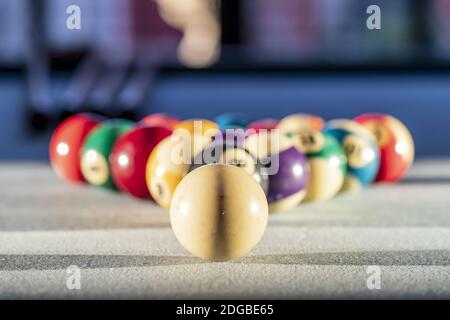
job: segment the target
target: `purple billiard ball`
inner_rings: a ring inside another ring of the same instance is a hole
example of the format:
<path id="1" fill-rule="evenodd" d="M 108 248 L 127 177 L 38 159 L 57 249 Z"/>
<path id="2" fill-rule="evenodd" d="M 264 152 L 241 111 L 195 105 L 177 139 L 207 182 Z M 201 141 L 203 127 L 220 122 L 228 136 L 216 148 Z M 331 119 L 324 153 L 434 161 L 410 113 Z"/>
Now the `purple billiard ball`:
<path id="1" fill-rule="evenodd" d="M 291 146 L 283 150 L 270 156 L 266 159 L 266 163 L 270 163 L 270 168 L 278 170 L 269 170 L 269 188 L 267 197 L 269 205 L 269 212 L 285 211 L 297 206 L 302 201 L 306 194 L 306 190 L 309 182 L 310 171 L 307 159 L 296 147 Z"/>

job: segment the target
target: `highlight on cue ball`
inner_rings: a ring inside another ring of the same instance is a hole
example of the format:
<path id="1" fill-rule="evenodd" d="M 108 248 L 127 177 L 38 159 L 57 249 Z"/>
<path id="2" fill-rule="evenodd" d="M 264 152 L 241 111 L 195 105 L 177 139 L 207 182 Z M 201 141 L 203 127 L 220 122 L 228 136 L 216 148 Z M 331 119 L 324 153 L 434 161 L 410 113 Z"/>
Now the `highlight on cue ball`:
<path id="1" fill-rule="evenodd" d="M 244 256 L 253 249 L 262 237 L 266 228 L 268 219 L 268 206 L 266 197 L 263 190 L 253 177 L 244 170 L 232 165 L 224 164 L 209 164 L 198 168 L 188 174 L 180 183 L 175 190 L 170 206 L 170 221 L 176 237 L 183 247 L 194 255 L 203 259 L 213 261 L 224 261 L 238 258 Z"/>

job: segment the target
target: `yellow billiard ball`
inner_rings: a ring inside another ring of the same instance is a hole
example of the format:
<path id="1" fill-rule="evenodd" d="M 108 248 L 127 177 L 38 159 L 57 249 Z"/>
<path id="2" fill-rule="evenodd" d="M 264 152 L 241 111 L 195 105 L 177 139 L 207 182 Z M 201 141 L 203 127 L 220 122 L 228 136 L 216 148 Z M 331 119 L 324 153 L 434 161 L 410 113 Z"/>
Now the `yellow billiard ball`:
<path id="1" fill-rule="evenodd" d="M 146 176 L 147 186 L 152 197 L 162 208 L 169 208 L 173 193 L 175 189 L 184 176 L 188 173 L 191 163 L 192 156 L 187 153 L 187 157 L 184 156 L 183 151 L 183 141 L 174 136 L 169 136 L 159 143 L 152 152 L 148 160 L 146 170 Z"/>

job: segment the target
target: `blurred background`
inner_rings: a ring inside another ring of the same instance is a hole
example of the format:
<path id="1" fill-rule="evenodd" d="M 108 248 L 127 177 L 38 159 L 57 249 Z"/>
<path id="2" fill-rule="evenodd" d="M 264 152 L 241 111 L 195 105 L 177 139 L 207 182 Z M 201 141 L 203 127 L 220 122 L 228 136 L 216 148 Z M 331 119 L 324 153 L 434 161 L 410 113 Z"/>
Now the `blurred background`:
<path id="1" fill-rule="evenodd" d="M 294 112 L 314 113 L 327 118 L 352 118 L 363 112 L 387 112 L 401 119 L 412 130 L 419 158 L 445 157 L 450 155 L 450 0 L 370 0 L 132 0 L 0 0 L 0 160 L 45 160 L 51 131 L 59 121 L 76 112 L 93 111 L 109 116 L 136 119 L 153 112 L 165 112 L 182 118 L 197 117 L 213 117 L 224 112 L 245 112 L 252 118 L 274 117 L 279 118 Z M 381 30 L 367 30 L 367 7 L 374 4 L 381 7 Z M 81 29 L 68 29 L 66 23 L 73 11 L 66 11 L 73 4 L 81 9 Z"/>

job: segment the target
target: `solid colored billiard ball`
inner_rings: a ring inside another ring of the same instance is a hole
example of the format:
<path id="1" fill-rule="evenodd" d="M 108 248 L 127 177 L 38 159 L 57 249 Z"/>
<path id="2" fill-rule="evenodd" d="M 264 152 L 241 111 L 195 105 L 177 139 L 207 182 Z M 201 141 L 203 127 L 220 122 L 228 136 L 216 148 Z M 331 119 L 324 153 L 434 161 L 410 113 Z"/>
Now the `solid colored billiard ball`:
<path id="1" fill-rule="evenodd" d="M 146 172 L 146 180 L 149 191 L 153 199 L 163 208 L 169 208 L 172 196 L 177 186 L 184 176 L 187 174 L 192 163 L 192 157 L 189 153 L 185 158 L 185 150 L 190 150 L 189 141 L 177 139 L 177 137 L 173 135 L 166 138 L 159 143 L 151 153 L 147 163 Z"/>
<path id="2" fill-rule="evenodd" d="M 122 135 L 116 142 L 110 156 L 110 163 L 113 180 L 118 189 L 138 198 L 150 198 L 150 194 L 146 182 L 146 167 L 148 159 L 152 151 L 160 141 L 171 135 L 172 131 L 166 127 L 152 126 L 138 127 Z"/>
<path id="3" fill-rule="evenodd" d="M 176 124 L 180 122 L 181 121 L 177 118 L 161 113 L 154 113 L 156 114 L 152 114 L 148 115 L 141 120 L 139 122 L 137 125 L 156 126 L 163 126 L 167 127 L 172 130 L 173 130 Z"/>
<path id="4" fill-rule="evenodd" d="M 80 152 L 84 142 L 89 133 L 104 119 L 94 114 L 82 113 L 70 117 L 63 121 L 55 130 L 51 138 L 49 149 L 49 154 L 51 165 L 58 176 L 66 180 L 77 183 L 86 182 L 81 172 L 80 161 L 81 156 Z"/>
<path id="5" fill-rule="evenodd" d="M 347 157 L 347 171 L 342 191 L 356 191 L 373 182 L 378 172 L 380 161 L 380 154 L 374 138 L 370 131 L 360 124 L 354 121 L 345 119 L 331 120 L 327 123 L 325 131 L 336 138 L 340 143 Z"/>
<path id="6" fill-rule="evenodd" d="M 343 185 L 346 173 L 346 156 L 338 141 L 334 137 L 327 133 L 312 130 L 310 131 L 305 130 L 299 133 L 288 135 L 296 147 L 307 156 L 310 167 L 310 180 L 304 201 L 322 201 L 330 199 L 340 191 Z"/>
<path id="7" fill-rule="evenodd" d="M 200 167 L 186 175 L 176 189 L 170 207 L 170 217 L 172 228 L 176 237 L 183 247 L 196 256 L 206 260 L 219 261 L 225 261 L 241 257 L 248 253 L 259 241 L 262 237 L 266 228 L 268 217 L 268 206 L 265 194 L 259 184 L 244 170 L 231 165 L 221 164 L 211 164 Z"/>
<path id="8" fill-rule="evenodd" d="M 174 126 L 174 135 L 180 137 L 186 141 L 189 141 L 191 145 L 191 153 L 192 157 L 196 155 L 199 152 L 208 144 L 212 141 L 214 136 L 216 136 L 220 132 L 219 127 L 215 122 L 205 119 L 188 119 L 190 120 L 185 120 L 178 123 Z"/>
<path id="9" fill-rule="evenodd" d="M 223 130 L 233 128 L 245 128 L 250 121 L 249 120 L 247 115 L 240 113 L 225 113 L 216 117 L 214 120 L 219 126 L 221 130 Z"/>
<path id="10" fill-rule="evenodd" d="M 118 138 L 133 128 L 134 123 L 128 120 L 116 119 L 105 121 L 98 126 L 93 130 L 91 132 L 86 139 L 82 149 L 81 164 L 81 169 L 84 177 L 91 185 L 112 189 L 116 188 L 112 179 L 109 161 L 109 156 L 115 143 Z"/>
<path id="11" fill-rule="evenodd" d="M 380 150 L 380 167 L 375 181 L 380 182 L 395 182 L 401 179 L 406 173 L 412 164 L 414 159 L 414 144 L 413 139 L 408 129 L 397 119 L 387 114 L 363 114 L 354 120 L 363 125 L 371 131 L 375 137 L 378 146 Z"/>
<path id="12" fill-rule="evenodd" d="M 244 142 L 244 146 L 253 154 L 257 157 L 258 161 L 265 167 L 269 178 L 269 188 L 267 194 L 269 205 L 269 211 L 274 212 L 288 210 L 298 205 L 306 195 L 307 185 L 309 184 L 310 172 L 309 164 L 304 154 L 296 148 L 291 139 L 281 134 L 278 130 L 268 131 L 263 131 L 247 136 Z"/>
<path id="13" fill-rule="evenodd" d="M 274 129 L 278 126 L 279 120 L 270 118 L 266 118 L 264 119 L 260 119 L 252 122 L 247 125 L 247 129 L 251 132 L 257 133 L 261 130 L 265 130 L 269 131 Z"/>
<path id="14" fill-rule="evenodd" d="M 268 191 L 268 180 L 267 171 L 264 166 L 260 163 L 256 157 L 238 143 L 229 140 L 227 141 L 215 141 L 206 146 L 202 151 L 195 156 L 193 165 L 191 166 L 190 171 L 194 170 L 199 167 L 204 165 L 216 163 L 228 164 L 236 166 L 244 170 L 252 176 L 261 186 L 265 193 Z"/>
<path id="15" fill-rule="evenodd" d="M 283 134 L 287 134 L 291 133 L 294 134 L 298 133 L 302 131 L 321 131 L 324 127 L 325 122 L 321 117 L 307 114 L 297 113 L 298 114 L 293 114 L 285 117 L 278 123 L 277 128 Z"/>
<path id="16" fill-rule="evenodd" d="M 310 171 L 309 164 L 305 156 L 294 146 L 291 146 L 269 156 L 271 169 L 268 169 L 269 173 L 269 188 L 267 196 L 269 204 L 269 212 L 277 212 L 287 210 L 295 207 L 304 199 L 309 182 L 310 176 Z"/>

